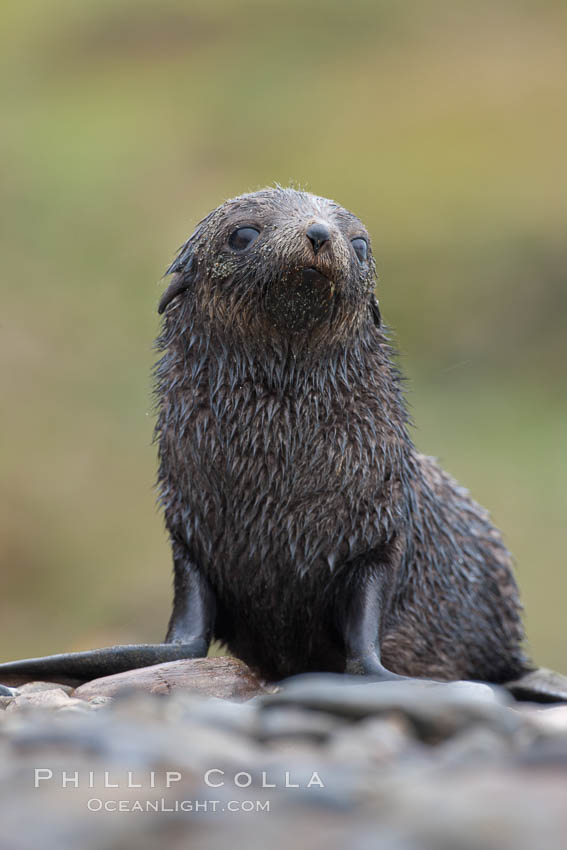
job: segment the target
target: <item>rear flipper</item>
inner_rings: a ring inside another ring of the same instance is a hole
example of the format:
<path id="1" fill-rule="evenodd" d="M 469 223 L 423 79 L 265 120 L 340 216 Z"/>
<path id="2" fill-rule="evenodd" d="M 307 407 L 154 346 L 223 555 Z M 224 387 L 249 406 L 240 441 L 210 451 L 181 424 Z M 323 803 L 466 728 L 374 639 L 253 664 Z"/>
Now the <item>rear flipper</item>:
<path id="1" fill-rule="evenodd" d="M 540 668 L 527 672 L 514 681 L 506 682 L 504 686 L 517 700 L 542 703 L 559 702 L 567 702 L 567 676 L 555 672 L 545 668 Z"/>
<path id="2" fill-rule="evenodd" d="M 64 684 L 76 685 L 98 678 L 129 670 L 182 659 L 202 657 L 206 656 L 212 636 L 216 606 L 213 593 L 207 581 L 179 545 L 174 543 L 174 605 L 165 642 L 160 644 L 120 645 L 81 652 L 61 654 L 37 658 L 26 659 L 0 664 L 0 682 L 11 686 L 34 680 L 52 681 Z"/>

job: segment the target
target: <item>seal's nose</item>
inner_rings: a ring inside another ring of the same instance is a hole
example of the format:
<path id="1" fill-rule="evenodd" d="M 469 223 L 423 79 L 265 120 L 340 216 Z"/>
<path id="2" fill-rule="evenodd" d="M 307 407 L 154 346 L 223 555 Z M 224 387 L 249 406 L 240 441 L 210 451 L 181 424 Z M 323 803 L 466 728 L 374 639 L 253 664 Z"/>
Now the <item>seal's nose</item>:
<path id="1" fill-rule="evenodd" d="M 324 243 L 330 240 L 330 232 L 326 225 L 320 222 L 316 222 L 310 226 L 306 232 L 306 235 L 312 244 L 314 253 L 317 254 Z"/>

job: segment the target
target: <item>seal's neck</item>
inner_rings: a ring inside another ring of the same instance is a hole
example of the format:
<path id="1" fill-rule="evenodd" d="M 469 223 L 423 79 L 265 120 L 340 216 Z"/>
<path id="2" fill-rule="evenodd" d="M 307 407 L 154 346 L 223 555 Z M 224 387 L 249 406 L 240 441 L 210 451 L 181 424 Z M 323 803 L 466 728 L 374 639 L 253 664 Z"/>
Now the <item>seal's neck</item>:
<path id="1" fill-rule="evenodd" d="M 166 394 L 171 388 L 171 382 L 188 388 L 198 383 L 213 395 L 221 389 L 231 392 L 244 385 L 255 387 L 276 397 L 292 396 L 296 398 L 316 396 L 325 406 L 337 408 L 346 406 L 371 408 L 375 419 L 390 422 L 405 435 L 408 418 L 402 393 L 400 375 L 394 363 L 394 353 L 384 328 L 375 326 L 370 317 L 344 342 L 313 343 L 308 334 L 261 335 L 257 338 L 219 331 L 214 321 L 204 321 L 201 315 L 187 303 L 184 309 L 168 312 L 157 347 L 165 353 L 157 369 L 159 396 L 161 375 L 167 385 L 160 389 Z"/>

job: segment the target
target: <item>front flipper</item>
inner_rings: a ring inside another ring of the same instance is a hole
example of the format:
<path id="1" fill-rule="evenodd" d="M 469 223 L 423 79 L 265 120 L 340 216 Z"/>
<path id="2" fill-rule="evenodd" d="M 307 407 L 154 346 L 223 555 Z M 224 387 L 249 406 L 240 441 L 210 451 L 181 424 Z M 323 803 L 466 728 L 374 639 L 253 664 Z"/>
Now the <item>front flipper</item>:
<path id="1" fill-rule="evenodd" d="M 174 589 L 174 605 L 165 642 L 160 644 L 120 645 L 86 651 L 26 659 L 0 664 L 0 683 L 15 685 L 34 680 L 52 681 L 64 684 L 77 685 L 98 678 L 139 668 L 176 660 L 206 656 L 212 636 L 216 607 L 214 595 L 208 582 L 188 556 L 181 544 L 173 543 L 175 584 Z"/>
<path id="2" fill-rule="evenodd" d="M 396 569 L 399 558 L 395 545 L 392 545 L 388 554 L 378 558 L 368 558 L 366 564 L 353 564 L 353 574 L 350 593 L 346 599 L 341 598 L 339 603 L 341 607 L 339 618 L 346 654 L 346 662 L 345 673 L 371 676 L 374 681 L 391 681 L 409 679 L 385 668 L 381 662 L 380 647 L 382 613 L 389 600 L 388 588 L 393 585 L 393 573 Z"/>
<path id="3" fill-rule="evenodd" d="M 207 654 L 208 644 L 202 639 L 196 639 L 190 643 L 182 644 L 160 644 L 120 645 L 80 652 L 58 654 L 50 656 L 26 659 L 0 664 L 0 679 L 4 684 L 17 685 L 33 680 L 52 681 L 64 684 L 76 685 L 111 674 L 170 661 L 188 658 L 202 657 Z"/>

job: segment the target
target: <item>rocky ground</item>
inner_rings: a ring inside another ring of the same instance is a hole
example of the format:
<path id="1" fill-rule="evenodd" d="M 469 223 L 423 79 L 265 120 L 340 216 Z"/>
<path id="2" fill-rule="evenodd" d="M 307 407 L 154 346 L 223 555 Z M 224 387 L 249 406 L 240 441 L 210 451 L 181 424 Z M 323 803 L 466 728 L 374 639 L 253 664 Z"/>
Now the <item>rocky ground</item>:
<path id="1" fill-rule="evenodd" d="M 567 704 L 516 703 L 505 690 L 474 683 L 374 683 L 330 674 L 296 677 L 276 687 L 264 687 L 235 659 L 219 658 L 176 662 L 90 682 L 75 689 L 54 683 L 28 683 L 0 698 L 0 847 L 4 850 L 75 850 L 101 850 L 203 848 L 337 848 L 401 850 L 563 850 L 567 847 Z"/>

